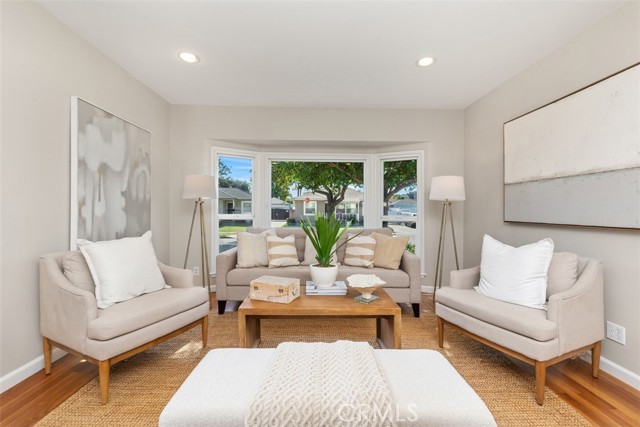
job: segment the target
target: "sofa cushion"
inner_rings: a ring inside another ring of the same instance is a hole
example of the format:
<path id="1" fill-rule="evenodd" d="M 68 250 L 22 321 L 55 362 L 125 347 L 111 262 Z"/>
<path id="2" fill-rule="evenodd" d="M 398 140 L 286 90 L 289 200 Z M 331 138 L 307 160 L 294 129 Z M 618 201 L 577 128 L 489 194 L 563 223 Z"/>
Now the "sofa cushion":
<path id="1" fill-rule="evenodd" d="M 384 228 L 365 229 L 355 228 L 350 228 L 348 232 L 344 233 L 340 238 L 337 243 L 337 250 L 338 262 L 342 264 L 344 263 L 344 257 L 346 249 L 346 242 L 349 234 L 357 234 L 360 236 L 367 236 L 373 233 L 377 233 L 384 234 L 389 236 L 393 235 L 393 229 L 386 227 Z"/>
<path id="2" fill-rule="evenodd" d="M 306 235 L 301 228 L 293 227 L 279 227 L 274 229 L 277 237 L 286 237 L 290 235 L 294 235 L 296 249 L 299 261 L 303 261 L 304 257 L 305 243 Z M 258 233 L 262 232 L 266 230 L 265 228 L 255 227 L 249 227 L 245 232 L 254 233 Z"/>
<path id="3" fill-rule="evenodd" d="M 404 270 L 390 270 L 390 269 L 374 267 L 374 268 L 368 268 L 348 266 L 340 266 L 338 272 L 338 280 L 346 281 L 347 277 L 353 274 L 373 274 L 377 276 L 386 283 L 383 287 L 388 288 L 410 288 L 410 277 Z"/>
<path id="4" fill-rule="evenodd" d="M 557 337 L 557 325 L 546 318 L 546 311 L 501 301 L 487 297 L 471 289 L 442 288 L 437 291 L 436 296 L 437 302 L 467 315 L 493 325 L 530 338 L 539 341 L 548 341 Z"/>
<path id="5" fill-rule="evenodd" d="M 269 268 L 275 268 L 289 266 L 295 266 L 300 264 L 296 250 L 294 236 L 290 235 L 286 237 L 270 236 L 267 237 L 267 244 L 269 263 Z"/>
<path id="6" fill-rule="evenodd" d="M 95 284 L 88 266 L 84 257 L 80 251 L 70 251 L 64 255 L 62 261 L 63 271 L 66 278 L 75 286 L 79 288 L 95 294 Z"/>
<path id="7" fill-rule="evenodd" d="M 196 287 L 188 288 L 166 288 L 162 290 L 150 293 L 112 305 L 106 309 L 98 310 L 98 317 L 88 323 L 87 334 L 88 338 L 102 341 L 111 339 L 143 328 L 169 318 L 177 314 L 187 311 L 204 303 L 208 303 L 208 291 L 204 288 Z"/>
<path id="8" fill-rule="evenodd" d="M 301 264 L 304 265 L 311 265 L 319 263 L 316 258 L 317 254 L 316 250 L 311 242 L 310 238 L 307 235 L 305 242 L 304 254 L 304 258 Z M 333 250 L 333 254 L 331 258 L 331 263 L 337 264 L 337 255 L 335 251 L 337 246 L 335 244 L 332 249 Z"/>
<path id="9" fill-rule="evenodd" d="M 547 275 L 549 266 L 553 253 L 554 244 L 552 240 L 547 238 L 535 243 L 522 246 L 516 248 L 500 242 L 488 235 L 484 235 L 481 254 L 480 281 L 476 290 L 485 296 L 503 301 L 535 308 L 543 308 L 546 300 Z"/>
<path id="10" fill-rule="evenodd" d="M 578 257 L 576 253 L 562 252 L 555 252 L 552 257 L 548 272 L 547 287 L 546 293 L 547 299 L 552 295 L 567 290 L 573 286 L 577 279 L 578 275 Z"/>
<path id="11" fill-rule="evenodd" d="M 344 257 L 344 265 L 371 268 L 373 268 L 374 257 L 376 244 L 376 240 L 370 236 L 357 236 L 354 234 L 349 233 L 348 240 Z"/>
<path id="12" fill-rule="evenodd" d="M 303 285 L 307 280 L 311 280 L 310 274 L 310 270 L 308 266 L 291 266 L 272 269 L 265 267 L 258 267 L 246 269 L 233 269 L 227 274 L 226 281 L 228 286 L 248 286 L 251 281 L 263 275 L 279 276 L 299 279 Z M 338 275 L 337 280 L 341 280 L 345 281 L 347 277 L 353 274 L 375 274 L 386 282 L 385 288 L 410 288 L 410 278 L 408 274 L 402 270 L 392 270 L 381 268 L 375 268 L 369 269 L 361 267 L 354 267 L 341 265 L 338 270 Z"/>
<path id="13" fill-rule="evenodd" d="M 377 267 L 396 270 L 400 267 L 401 260 L 410 238 L 409 236 L 389 236 L 378 233 L 372 233 L 371 235 L 376 241 L 373 266 Z"/>
<path id="14" fill-rule="evenodd" d="M 253 280 L 263 275 L 276 276 L 291 278 L 298 278 L 302 283 L 306 283 L 307 280 L 311 280 L 310 275 L 310 268 L 307 266 L 289 266 L 275 269 L 266 267 L 259 267 L 244 269 L 234 269 L 228 272 L 226 280 L 228 286 L 248 286 L 251 280 Z"/>
<path id="15" fill-rule="evenodd" d="M 237 266 L 241 268 L 248 268 L 260 266 L 267 266 L 269 263 L 266 237 L 271 236 L 275 236 L 275 231 L 271 229 L 259 233 L 237 232 Z"/>
<path id="16" fill-rule="evenodd" d="M 88 265 L 95 284 L 95 294 L 98 308 L 104 309 L 115 303 L 131 299 L 143 294 L 156 291 L 165 287 L 165 283 L 159 267 L 152 243 L 152 235 L 150 230 L 139 237 L 129 237 L 116 240 L 93 242 L 78 238 L 77 243 Z"/>

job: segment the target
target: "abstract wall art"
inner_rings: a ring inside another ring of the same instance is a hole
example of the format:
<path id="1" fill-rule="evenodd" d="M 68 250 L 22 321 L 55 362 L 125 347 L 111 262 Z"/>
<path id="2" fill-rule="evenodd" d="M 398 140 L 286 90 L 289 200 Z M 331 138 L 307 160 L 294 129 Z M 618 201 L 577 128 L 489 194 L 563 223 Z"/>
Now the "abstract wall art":
<path id="1" fill-rule="evenodd" d="M 124 237 L 139 236 L 151 228 L 151 133 L 77 97 L 71 97 L 71 204 L 70 247 L 75 250 L 77 238 L 95 241 L 110 240 Z"/>
<path id="2" fill-rule="evenodd" d="M 636 64 L 613 75 L 504 124 L 504 221 L 518 222 L 640 229 L 640 64 Z"/>

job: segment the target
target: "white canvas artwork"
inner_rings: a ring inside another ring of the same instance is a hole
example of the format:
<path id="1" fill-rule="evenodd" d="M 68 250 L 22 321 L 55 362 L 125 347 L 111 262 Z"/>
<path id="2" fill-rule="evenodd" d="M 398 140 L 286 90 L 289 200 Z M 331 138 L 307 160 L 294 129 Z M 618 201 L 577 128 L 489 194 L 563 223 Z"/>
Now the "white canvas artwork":
<path id="1" fill-rule="evenodd" d="M 77 238 L 99 241 L 117 239 L 124 237 L 139 236 L 151 228 L 151 133 L 91 104 L 77 97 L 72 97 L 71 108 L 71 229 L 70 247 L 75 250 Z"/>
<path id="2" fill-rule="evenodd" d="M 508 222 L 523 222 L 640 229 L 640 65 L 636 65 L 563 98 L 504 124 L 504 219 Z"/>

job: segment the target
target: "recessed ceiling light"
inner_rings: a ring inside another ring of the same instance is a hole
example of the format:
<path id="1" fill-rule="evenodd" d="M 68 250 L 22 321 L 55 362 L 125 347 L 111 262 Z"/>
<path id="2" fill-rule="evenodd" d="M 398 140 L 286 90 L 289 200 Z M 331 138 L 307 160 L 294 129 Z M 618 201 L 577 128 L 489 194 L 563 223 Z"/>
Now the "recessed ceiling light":
<path id="1" fill-rule="evenodd" d="M 425 57 L 420 59 L 416 62 L 416 64 L 417 66 L 424 67 L 430 66 L 436 62 L 436 59 L 432 57 Z"/>
<path id="2" fill-rule="evenodd" d="M 199 57 L 192 53 L 188 52 L 180 52 L 178 55 L 181 60 L 188 63 L 196 63 L 200 61 Z"/>

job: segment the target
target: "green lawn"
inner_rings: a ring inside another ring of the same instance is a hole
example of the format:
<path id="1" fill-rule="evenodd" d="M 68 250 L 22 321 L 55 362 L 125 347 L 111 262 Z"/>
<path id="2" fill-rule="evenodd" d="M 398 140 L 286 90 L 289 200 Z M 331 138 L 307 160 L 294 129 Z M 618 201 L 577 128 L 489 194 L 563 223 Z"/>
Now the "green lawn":
<path id="1" fill-rule="evenodd" d="M 237 233 L 238 232 L 246 231 L 247 227 L 248 226 L 224 226 L 219 229 L 219 235 L 222 237 L 228 237 Z"/>

